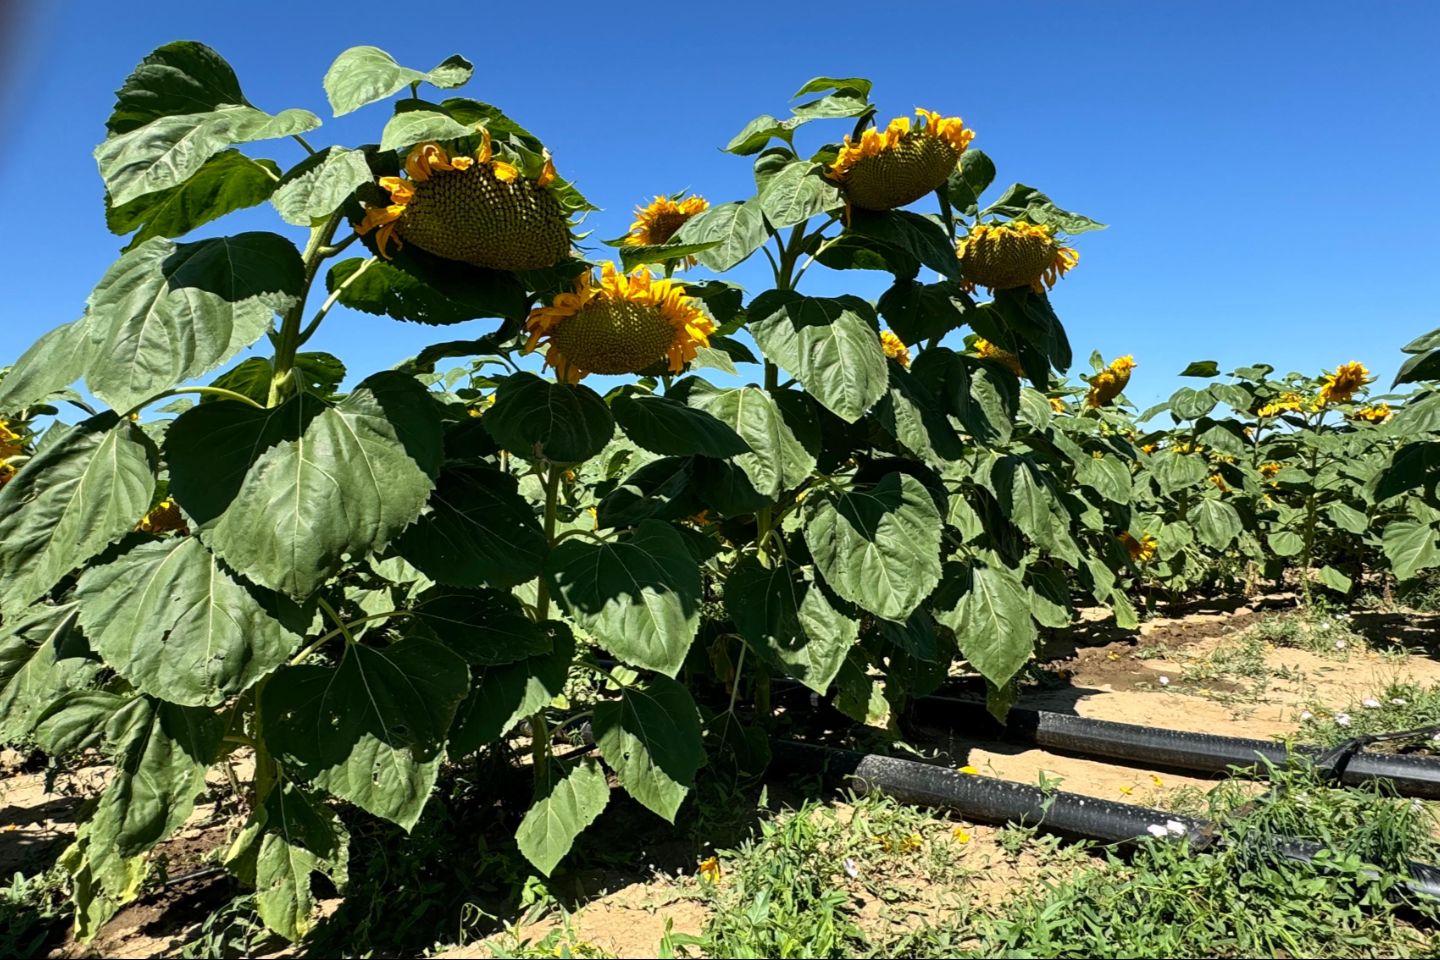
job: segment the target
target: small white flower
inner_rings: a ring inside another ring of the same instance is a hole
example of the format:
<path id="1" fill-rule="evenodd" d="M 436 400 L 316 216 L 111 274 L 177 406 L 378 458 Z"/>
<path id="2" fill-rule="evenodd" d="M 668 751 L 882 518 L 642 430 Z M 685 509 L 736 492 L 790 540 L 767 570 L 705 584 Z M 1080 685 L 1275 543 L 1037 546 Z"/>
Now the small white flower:
<path id="1" fill-rule="evenodd" d="M 1344 639 L 1336 640 L 1334 645 L 1336 650 L 1343 650 L 1347 647 L 1347 643 Z"/>
<path id="2" fill-rule="evenodd" d="M 1432 734 L 1431 739 L 1432 742 L 1440 742 L 1440 732 Z"/>
<path id="3" fill-rule="evenodd" d="M 1397 706 L 1405 706 L 1409 703 L 1405 698 L 1392 698 L 1390 701 L 1391 704 Z"/>
<path id="4" fill-rule="evenodd" d="M 1349 715 L 1344 713 L 1336 715 L 1334 719 L 1336 724 L 1343 727 L 1348 727 L 1352 721 Z"/>
<path id="5" fill-rule="evenodd" d="M 1313 713 L 1307 710 L 1300 713 L 1300 719 L 1303 723 L 1312 719 L 1313 719 Z"/>
<path id="6" fill-rule="evenodd" d="M 858 875 L 858 869 L 853 858 L 846 857 L 844 861 L 844 869 L 847 875 L 854 880 Z"/>
<path id="7" fill-rule="evenodd" d="M 1378 709 L 1382 706 L 1378 699 L 1372 698 L 1367 698 L 1362 701 L 1363 706 L 1368 709 Z"/>
<path id="8" fill-rule="evenodd" d="M 1159 838 L 1165 838 L 1169 833 L 1166 826 L 1158 824 L 1151 824 L 1146 828 L 1148 833 L 1154 837 Z"/>
<path id="9" fill-rule="evenodd" d="M 1186 826 L 1182 823 L 1173 819 L 1166 821 L 1165 826 L 1168 833 L 1178 836 L 1184 836 L 1187 832 Z"/>
<path id="10" fill-rule="evenodd" d="M 1161 675 L 1158 679 L 1159 684 L 1162 686 L 1168 686 L 1170 682 L 1169 676 Z"/>

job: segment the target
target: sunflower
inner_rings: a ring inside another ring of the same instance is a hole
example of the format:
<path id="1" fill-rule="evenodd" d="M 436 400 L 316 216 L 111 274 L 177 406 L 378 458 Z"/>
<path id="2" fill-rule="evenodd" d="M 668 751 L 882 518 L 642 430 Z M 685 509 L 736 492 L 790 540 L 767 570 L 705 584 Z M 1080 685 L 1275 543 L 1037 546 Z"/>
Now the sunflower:
<path id="1" fill-rule="evenodd" d="M 1055 397 L 1051 397 L 1048 402 L 1054 414 L 1064 414 L 1068 411 L 1068 407 L 1062 399 Z"/>
<path id="2" fill-rule="evenodd" d="M 631 224 L 629 233 L 624 239 L 625 245 L 662 245 L 670 241 L 678 230 L 691 218 L 709 208 L 709 203 L 702 197 L 692 196 L 679 200 L 657 195 L 648 206 L 640 206 L 635 209 L 635 221 Z"/>
<path id="3" fill-rule="evenodd" d="M 1273 416 L 1287 412 L 1299 412 L 1304 408 L 1305 400 L 1302 395 L 1294 391 L 1285 391 L 1277 398 L 1262 406 L 1256 411 L 1256 415 L 1263 418 Z"/>
<path id="4" fill-rule="evenodd" d="M 1230 488 L 1223 477 L 1219 473 L 1209 475 L 1209 483 L 1222 493 L 1229 492 Z"/>
<path id="5" fill-rule="evenodd" d="M 882 211 L 904 206 L 941 187 L 955 169 L 962 154 L 975 135 L 958 117 L 944 118 L 932 111 L 917 107 L 916 114 L 921 122 L 914 125 L 905 116 L 892 119 L 884 131 L 874 128 L 866 129 L 857 143 L 847 135 L 837 157 L 826 173 L 828 178 L 840 185 L 848 204 L 865 210 Z"/>
<path id="6" fill-rule="evenodd" d="M 695 299 L 686 295 L 680 282 L 655 278 L 643 267 L 628 275 L 618 272 L 612 262 L 604 263 L 598 283 L 591 272 L 579 276 L 573 292 L 558 294 L 549 306 L 533 309 L 525 326 L 529 336 L 525 352 L 533 351 L 542 340 L 548 342 L 546 365 L 554 368 L 562 380 L 573 383 L 590 373 L 613 375 L 644 372 L 664 360 L 670 373 L 678 373 L 696 356 L 697 348 L 706 345 L 715 325 Z"/>
<path id="7" fill-rule="evenodd" d="M 1134 562 L 1143 564 L 1153 559 L 1156 554 L 1159 542 L 1147 532 L 1138 540 L 1128 532 L 1122 532 L 1118 538 L 1125 547 L 1130 558 Z"/>
<path id="8" fill-rule="evenodd" d="M 1056 242 L 1052 227 L 1011 220 L 1007 223 L 976 224 L 957 245 L 957 255 L 961 262 L 963 285 L 973 293 L 976 286 L 998 289 L 1029 287 L 1041 293 L 1078 263 L 1079 253 Z"/>
<path id="9" fill-rule="evenodd" d="M 1342 364 L 1332 373 L 1325 376 L 1320 392 L 1315 404 L 1317 410 L 1331 403 L 1348 401 L 1362 388 L 1373 380 L 1369 375 L 1369 371 L 1359 362 L 1352 362 Z"/>
<path id="10" fill-rule="evenodd" d="M 1106 406 L 1116 398 L 1128 385 L 1132 370 L 1137 366 L 1132 355 L 1125 355 L 1112 361 L 1107 368 L 1096 374 L 1090 381 L 1090 388 L 1086 398 L 1087 406 L 1094 408 Z"/>
<path id="11" fill-rule="evenodd" d="M 1373 405 L 1362 408 L 1351 415 L 1351 419 L 1374 423 L 1382 423 L 1390 417 L 1393 411 L 1389 404 L 1383 401 Z"/>
<path id="12" fill-rule="evenodd" d="M 184 518 L 174 500 L 167 498 L 162 500 L 145 515 L 137 525 L 136 529 L 142 532 L 158 534 L 174 531 L 188 534 L 188 529 Z"/>
<path id="13" fill-rule="evenodd" d="M 0 488 L 3 488 L 14 476 L 17 472 L 17 468 L 8 462 L 0 461 Z"/>
<path id="14" fill-rule="evenodd" d="M 974 341 L 973 346 L 980 358 L 996 361 L 1011 371 L 1018 377 L 1024 377 L 1024 371 L 1019 359 L 1016 355 L 997 346 L 983 338 L 977 337 Z"/>
<path id="15" fill-rule="evenodd" d="M 0 462 L 23 453 L 24 435 L 13 431 L 10 422 L 4 419 L 0 419 Z"/>
<path id="16" fill-rule="evenodd" d="M 390 193 L 390 205 L 369 208 L 356 231 L 363 235 L 375 228 L 378 252 L 388 257 L 388 244 L 410 242 L 429 253 L 491 269 L 513 271 L 548 268 L 566 257 L 570 249 L 569 225 L 563 207 L 549 188 L 557 176 L 547 154 L 541 174 L 533 180 L 526 179 L 514 165 L 496 156 L 488 132 L 482 132 L 482 146 L 472 155 L 452 155 L 434 141 L 412 147 L 404 164 L 408 178 L 384 177 L 378 183 Z"/>
<path id="17" fill-rule="evenodd" d="M 911 355 L 905 343 L 891 331 L 886 329 L 880 331 L 880 338 L 883 349 L 886 356 L 899 362 L 902 367 L 908 368 L 911 361 Z"/>

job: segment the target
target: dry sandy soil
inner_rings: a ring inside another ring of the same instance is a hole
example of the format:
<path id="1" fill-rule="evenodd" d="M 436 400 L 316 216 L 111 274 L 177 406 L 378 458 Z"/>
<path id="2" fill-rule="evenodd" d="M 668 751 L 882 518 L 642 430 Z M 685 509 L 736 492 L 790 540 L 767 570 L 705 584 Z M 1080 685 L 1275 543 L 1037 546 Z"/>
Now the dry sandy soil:
<path id="1" fill-rule="evenodd" d="M 1262 618 L 1289 605 L 1284 597 L 1249 604 L 1221 603 L 1147 621 L 1137 634 L 1121 633 L 1102 622 L 1085 623 L 1049 641 L 1039 683 L 1027 689 L 1021 705 L 1123 722 L 1260 738 L 1294 735 L 1303 709 L 1340 710 L 1402 678 L 1427 686 L 1440 683 L 1440 660 L 1419 648 L 1434 636 L 1435 617 L 1360 614 L 1350 623 L 1373 641 L 1322 654 L 1286 647 L 1260 650 L 1261 669 L 1252 655 L 1241 675 L 1227 672 L 1246 633 Z M 697 935 L 708 917 L 701 881 L 693 874 L 663 875 L 642 869 L 596 878 L 569 917 L 517 918 L 508 934 L 440 953 L 453 958 L 492 956 L 494 948 L 561 930 L 566 941 L 622 957 L 652 957 L 666 931 Z M 969 764 L 983 774 L 1031 783 L 1062 780 L 1064 789 L 1123 802 L 1166 808 L 1181 789 L 1210 790 L 1213 780 L 1059 755 L 1019 745 L 938 735 L 934 743 L 956 764 Z M 0 875 L 47 865 L 68 840 L 80 799 L 104 779 L 104 768 L 90 768 L 47 785 L 45 772 L 23 766 L 24 757 L 0 755 Z M 209 875 L 167 886 L 121 912 L 86 949 L 69 942 L 57 948 L 56 956 L 142 957 L 172 955 L 195 931 L 197 922 L 226 895 Z M 948 898 L 958 892 L 975 905 L 1000 897 L 1016 879 L 1055 870 L 1054 862 L 1002 847 L 997 828 L 962 824 L 963 848 L 955 851 L 954 882 L 927 894 L 912 891 L 906 909 L 920 914 L 951 908 Z M 235 812 L 206 805 L 161 851 L 171 878 L 206 867 L 206 854 L 223 846 L 235 822 Z M 955 843 L 954 821 L 935 818 L 924 829 L 927 844 Z M 878 923 L 898 922 L 881 898 L 861 911 Z"/>

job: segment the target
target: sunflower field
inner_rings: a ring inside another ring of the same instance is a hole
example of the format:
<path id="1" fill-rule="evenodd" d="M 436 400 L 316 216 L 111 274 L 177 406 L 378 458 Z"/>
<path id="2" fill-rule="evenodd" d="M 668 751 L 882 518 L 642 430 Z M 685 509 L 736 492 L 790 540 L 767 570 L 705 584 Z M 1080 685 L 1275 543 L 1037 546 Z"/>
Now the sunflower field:
<path id="1" fill-rule="evenodd" d="M 1183 374 L 1195 382 L 1146 412 L 1124 397 L 1144 358 L 1095 356 L 1075 380 L 1071 345 L 1053 303 L 1097 223 L 1021 182 L 998 190 L 995 167 L 961 119 L 919 108 L 913 117 L 877 118 L 867 79 L 819 77 L 801 86 L 788 117 L 757 116 L 724 149 L 754 168 L 754 193 L 734 200 L 660 193 L 609 251 L 583 237 L 583 173 L 496 106 L 451 92 L 470 81 L 473 65 L 458 55 L 427 71 L 403 67 L 374 46 L 345 50 L 323 77 L 335 116 L 366 108 L 377 115 L 378 143 L 313 147 L 314 113 L 252 106 L 227 62 L 199 42 L 159 47 L 125 79 L 95 155 L 106 192 L 105 223 L 127 243 L 74 320 L 44 335 L 0 380 L 0 738 L 60 757 L 98 750 L 114 768 L 62 859 L 82 940 L 140 892 L 156 846 L 186 822 L 212 768 L 233 777 L 249 816 L 223 858 L 273 932 L 297 940 L 314 927 L 316 876 L 344 891 L 349 845 L 345 812 L 416 827 L 444 766 L 484 754 L 533 798 L 513 813 L 519 850 L 548 875 L 619 789 L 672 822 L 706 769 L 762 770 L 768 761 L 766 718 L 781 683 L 802 685 L 855 722 L 884 730 L 958 668 L 983 676 L 993 712 L 1004 712 L 1041 635 L 1098 606 L 1132 629 L 1154 599 L 1238 584 L 1291 582 L 1308 597 L 1402 582 L 1440 565 L 1440 332 L 1414 341 L 1398 380 L 1409 392 L 1380 397 L 1366 368 L 1350 361 L 1314 376 L 1196 361 Z M 387 369 L 361 372 L 306 346 L 336 304 L 403 322 L 466 329 Z M 309 229 L 303 248 L 269 230 L 182 239 L 233 212 L 267 203 L 285 226 Z M 879 299 L 804 293 L 811 270 L 889 275 Z M 298 138 L 308 156 L 288 171 L 247 151 L 274 138 Z M 770 267 L 767 289 L 746 291 L 724 274 L 755 258 Z M 565 694 L 577 675 L 599 692 L 582 707 Z"/>

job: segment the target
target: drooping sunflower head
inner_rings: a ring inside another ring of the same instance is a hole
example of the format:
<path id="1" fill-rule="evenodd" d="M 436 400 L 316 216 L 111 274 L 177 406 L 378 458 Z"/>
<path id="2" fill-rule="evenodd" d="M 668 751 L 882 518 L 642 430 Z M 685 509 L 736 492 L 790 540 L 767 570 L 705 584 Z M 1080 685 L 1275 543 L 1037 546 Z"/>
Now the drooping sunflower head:
<path id="1" fill-rule="evenodd" d="M 1351 419 L 1372 423 L 1382 423 L 1389 419 L 1393 411 L 1388 403 L 1383 401 L 1376 404 L 1359 409 L 1351 415 Z"/>
<path id="2" fill-rule="evenodd" d="M 1125 547 L 1130 558 L 1134 562 L 1142 564 L 1152 560 L 1156 554 L 1159 542 L 1147 532 L 1137 539 L 1127 531 L 1120 534 L 1118 538 Z"/>
<path id="3" fill-rule="evenodd" d="M 15 431 L 12 425 L 8 420 L 0 419 L 0 462 L 23 453 L 24 443 L 24 435 Z"/>
<path id="4" fill-rule="evenodd" d="M 661 245 L 667 243 L 686 222 L 696 215 L 709 209 L 709 203 L 703 197 L 691 196 L 682 198 L 657 196 L 650 204 L 636 207 L 634 220 L 623 242 L 628 245 Z"/>
<path id="5" fill-rule="evenodd" d="M 1049 397 L 1049 404 L 1054 414 L 1060 415 L 1068 412 L 1068 408 L 1064 400 L 1057 397 Z"/>
<path id="6" fill-rule="evenodd" d="M 959 117 L 942 117 L 936 112 L 917 107 L 917 123 L 906 117 L 893 118 L 885 129 L 868 128 L 857 141 L 847 135 L 839 153 L 827 172 L 829 178 L 840 185 L 848 203 L 865 210 L 882 211 L 904 206 L 937 189 L 945 183 L 974 136 Z"/>
<path id="7" fill-rule="evenodd" d="M 18 472 L 16 467 L 8 462 L 0 461 L 0 488 L 3 488 L 14 476 Z"/>
<path id="8" fill-rule="evenodd" d="M 576 279 L 574 291 L 557 295 L 550 305 L 532 311 L 526 324 L 528 353 L 543 341 L 548 345 L 546 363 L 562 380 L 573 383 L 590 373 L 613 375 L 639 373 L 663 362 L 671 373 L 680 373 L 715 329 L 713 321 L 676 280 L 654 278 L 644 267 L 628 275 L 617 271 L 613 263 L 606 262 L 597 281 L 591 272 Z"/>
<path id="9" fill-rule="evenodd" d="M 957 255 L 961 262 L 962 284 L 972 291 L 979 285 L 993 290 L 1029 287 L 1039 292 L 1051 287 L 1079 261 L 1078 252 L 1057 242 L 1052 227 L 1019 221 L 977 225 L 957 245 Z"/>
<path id="10" fill-rule="evenodd" d="M 1282 469 L 1282 464 L 1272 461 L 1264 463 L 1260 466 L 1259 471 L 1262 476 L 1267 479 L 1274 478 Z"/>
<path id="11" fill-rule="evenodd" d="M 1122 393 L 1128 384 L 1133 370 L 1137 365 L 1132 355 L 1125 355 L 1114 360 L 1103 370 L 1098 373 L 1091 379 L 1086 401 L 1089 407 L 1096 408 L 1106 406 Z"/>
<path id="12" fill-rule="evenodd" d="M 173 499 L 166 497 L 150 510 L 138 523 L 136 529 L 141 532 L 160 534 L 175 531 L 187 533 L 188 529 L 186 522 L 178 506 Z"/>
<path id="13" fill-rule="evenodd" d="M 378 183 L 391 195 L 389 205 L 369 208 L 357 231 L 363 235 L 375 229 L 378 251 L 387 257 L 389 245 L 409 242 L 430 254 L 490 269 L 516 271 L 551 267 L 569 254 L 571 243 L 569 224 L 564 206 L 551 188 L 557 175 L 547 154 L 537 175 L 527 179 L 517 165 L 497 155 L 488 132 L 482 132 L 482 145 L 472 154 L 451 155 L 442 145 L 430 141 L 411 148 L 404 165 L 407 177 L 383 177 Z"/>
<path id="14" fill-rule="evenodd" d="M 1230 488 L 1222 475 L 1218 473 L 1210 475 L 1208 479 L 1211 485 L 1222 493 L 1228 492 Z"/>
<path id="15" fill-rule="evenodd" d="M 911 356 L 907 346 L 898 336 L 888 329 L 882 329 L 880 333 L 880 338 L 883 349 L 886 356 L 897 361 L 903 367 L 908 368 L 911 361 Z"/>
<path id="16" fill-rule="evenodd" d="M 1018 377 L 1023 377 L 1025 374 L 1019 358 L 1014 354 L 1001 348 L 981 337 L 977 337 L 973 343 L 973 347 L 981 358 L 995 361 L 1006 367 Z"/>
<path id="17" fill-rule="evenodd" d="M 1332 373 L 1326 375 L 1315 405 L 1317 409 L 1332 403 L 1347 402 L 1368 383 L 1373 382 L 1366 367 L 1358 361 L 1342 364 Z"/>

